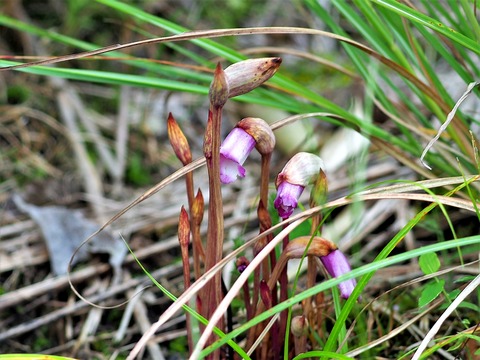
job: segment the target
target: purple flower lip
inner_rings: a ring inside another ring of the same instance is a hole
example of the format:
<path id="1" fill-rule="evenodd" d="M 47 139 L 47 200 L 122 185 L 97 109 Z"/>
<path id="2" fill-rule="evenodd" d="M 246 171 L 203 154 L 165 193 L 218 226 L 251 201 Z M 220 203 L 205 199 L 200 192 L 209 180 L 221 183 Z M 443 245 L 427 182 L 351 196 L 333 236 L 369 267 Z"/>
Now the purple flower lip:
<path id="1" fill-rule="evenodd" d="M 220 179 L 223 184 L 227 184 L 236 180 L 238 176 L 245 177 L 246 171 L 242 165 L 255 146 L 255 141 L 253 137 L 243 130 L 239 128 L 234 128 L 228 135 L 223 142 L 220 148 Z"/>
<path id="2" fill-rule="evenodd" d="M 347 273 L 351 271 L 351 268 L 347 258 L 340 250 L 334 250 L 329 254 L 320 258 L 328 273 L 333 277 L 338 277 Z M 356 279 L 350 279 L 342 282 L 338 285 L 342 298 L 348 299 L 354 289 L 356 285 Z"/>
<path id="3" fill-rule="evenodd" d="M 295 185 L 285 181 L 278 186 L 277 196 L 274 202 L 274 206 L 277 210 L 280 217 L 284 220 L 290 217 L 294 210 L 298 204 L 298 200 L 304 189 L 304 187 L 300 185 Z"/>

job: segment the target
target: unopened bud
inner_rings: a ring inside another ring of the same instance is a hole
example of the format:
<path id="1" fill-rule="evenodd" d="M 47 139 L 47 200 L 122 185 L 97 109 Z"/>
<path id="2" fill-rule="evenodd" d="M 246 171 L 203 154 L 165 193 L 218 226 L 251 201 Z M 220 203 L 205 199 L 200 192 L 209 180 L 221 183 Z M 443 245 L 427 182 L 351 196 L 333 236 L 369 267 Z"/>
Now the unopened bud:
<path id="1" fill-rule="evenodd" d="M 259 203 L 257 210 L 257 216 L 259 220 L 260 230 L 260 232 L 264 232 L 272 227 L 272 222 L 270 214 L 268 210 L 262 200 L 260 200 Z"/>
<path id="2" fill-rule="evenodd" d="M 303 315 L 299 315 L 292 318 L 291 325 L 291 331 L 294 336 L 298 338 L 299 337 L 304 336 L 308 334 L 308 322 L 307 318 Z"/>
<path id="3" fill-rule="evenodd" d="M 175 119 L 170 112 L 167 121 L 167 126 L 168 136 L 173 149 L 178 159 L 185 165 L 189 164 L 192 160 L 192 156 L 188 141 Z"/>
<path id="4" fill-rule="evenodd" d="M 236 260 L 236 267 L 239 272 L 242 273 L 246 268 L 249 264 L 250 263 L 248 259 L 246 257 L 242 256 Z"/>
<path id="5" fill-rule="evenodd" d="M 182 205 L 181 211 L 179 216 L 178 231 L 178 236 L 180 244 L 182 247 L 186 247 L 188 250 L 188 246 L 190 239 L 190 224 L 187 212 L 183 206 Z"/>
<path id="6" fill-rule="evenodd" d="M 264 305 L 266 309 L 270 309 L 272 306 L 272 294 L 270 289 L 267 283 L 263 278 L 260 282 L 259 286 L 260 290 L 260 296 Z"/>
<path id="7" fill-rule="evenodd" d="M 238 62 L 231 65 L 224 70 L 229 84 L 229 98 L 240 95 L 245 94 L 256 88 L 272 77 L 280 66 L 282 59 L 278 57 L 268 58 L 250 59 Z"/>
<path id="8" fill-rule="evenodd" d="M 210 86 L 209 95 L 210 102 L 213 106 L 218 107 L 223 107 L 227 101 L 229 97 L 229 84 L 227 80 L 226 75 L 219 62 L 215 69 L 213 81 Z"/>
<path id="9" fill-rule="evenodd" d="M 198 191 L 193 202 L 191 211 L 193 219 L 195 224 L 200 225 L 203 219 L 204 213 L 204 200 L 203 195 L 200 189 L 198 189 Z"/>
<path id="10" fill-rule="evenodd" d="M 246 132 L 253 137 L 256 142 L 255 147 L 260 154 L 264 155 L 269 154 L 273 151 L 275 144 L 275 137 L 273 132 L 270 126 L 263 119 L 257 118 L 248 117 L 243 119 L 237 123 L 236 127 L 240 128 Z"/>
<path id="11" fill-rule="evenodd" d="M 321 237 L 316 236 L 312 238 L 311 236 L 303 236 L 296 238 L 289 242 L 284 250 L 284 252 L 288 259 L 299 258 L 305 255 L 317 256 L 318 257 L 326 256 L 337 249 L 337 246 L 331 241 Z"/>
<path id="12" fill-rule="evenodd" d="M 327 178 L 325 173 L 322 169 L 318 175 L 311 190 L 310 195 L 310 202 L 312 207 L 318 205 L 323 204 L 327 201 L 328 193 L 328 187 Z"/>

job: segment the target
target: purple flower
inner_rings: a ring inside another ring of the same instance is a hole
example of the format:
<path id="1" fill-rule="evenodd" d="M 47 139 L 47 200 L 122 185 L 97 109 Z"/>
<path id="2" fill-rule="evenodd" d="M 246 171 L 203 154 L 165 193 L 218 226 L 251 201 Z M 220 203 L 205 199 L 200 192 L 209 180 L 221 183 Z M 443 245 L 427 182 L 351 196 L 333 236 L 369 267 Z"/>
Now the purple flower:
<path id="1" fill-rule="evenodd" d="M 290 217 L 294 210 L 297 206 L 299 198 L 306 186 L 313 183 L 317 184 L 312 191 L 315 199 L 315 194 L 319 192 L 324 193 L 326 190 L 326 179 L 323 173 L 324 163 L 317 155 L 301 152 L 293 156 L 287 163 L 279 174 L 277 175 L 275 183 L 277 188 L 277 196 L 274 202 L 274 205 L 282 219 L 286 219 Z"/>
<path id="2" fill-rule="evenodd" d="M 298 200 L 304 189 L 304 186 L 292 184 L 286 181 L 282 181 L 278 187 L 277 196 L 274 202 L 274 206 L 277 210 L 280 217 L 284 220 L 290 217 L 294 210 L 297 206 Z"/>
<path id="3" fill-rule="evenodd" d="M 342 275 L 351 271 L 351 268 L 347 258 L 339 249 L 333 251 L 329 254 L 325 256 L 320 257 L 320 259 L 329 274 L 333 277 L 338 277 Z M 338 285 L 342 298 L 346 299 L 350 296 L 356 285 L 356 279 L 350 279 L 342 282 Z"/>
<path id="4" fill-rule="evenodd" d="M 245 131 L 237 127 L 236 126 L 228 135 L 223 142 L 220 148 L 220 179 L 223 184 L 227 184 L 236 180 L 237 176 L 244 177 L 246 172 L 242 165 L 255 146 L 256 143 L 254 138 Z"/>

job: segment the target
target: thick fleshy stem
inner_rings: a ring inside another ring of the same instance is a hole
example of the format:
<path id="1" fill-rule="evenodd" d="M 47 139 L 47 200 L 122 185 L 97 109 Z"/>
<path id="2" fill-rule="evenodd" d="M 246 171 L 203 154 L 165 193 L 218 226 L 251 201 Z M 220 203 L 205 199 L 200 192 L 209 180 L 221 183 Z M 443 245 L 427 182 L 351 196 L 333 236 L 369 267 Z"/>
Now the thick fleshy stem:
<path id="1" fill-rule="evenodd" d="M 191 284 L 190 273 L 189 248 L 190 236 L 190 224 L 187 212 L 186 211 L 183 206 L 182 206 L 179 218 L 178 229 L 178 237 L 180 245 L 182 261 L 183 268 L 184 286 L 185 291 L 189 288 Z M 186 313 L 187 336 L 189 349 L 190 354 L 193 349 L 193 342 L 192 331 L 191 318 L 189 313 Z"/>
<path id="2" fill-rule="evenodd" d="M 227 81 L 223 70 L 218 63 L 214 75 L 209 94 L 210 102 L 210 107 L 204 142 L 204 154 L 206 158 L 209 182 L 209 199 L 208 222 L 205 267 L 206 272 L 220 261 L 222 257 L 224 234 L 223 203 L 221 193 L 220 170 L 220 156 L 222 109 L 228 99 L 229 90 Z M 220 303 L 222 298 L 221 286 L 221 273 L 217 273 L 211 281 L 206 284 L 204 294 L 205 301 L 203 305 L 206 318 L 210 318 Z M 217 350 L 212 355 L 212 359 L 218 359 L 221 351 Z M 221 329 L 224 327 L 221 321 L 217 326 Z"/>
<path id="3" fill-rule="evenodd" d="M 260 233 L 261 233 L 267 230 L 273 225 L 269 213 L 265 206 L 268 202 L 268 190 L 270 167 L 271 151 L 270 153 L 262 154 L 261 178 L 260 189 L 260 200 L 257 209 L 257 214 L 259 221 Z M 274 266 L 276 261 L 275 257 L 275 253 L 272 252 L 270 258 L 270 265 L 268 259 L 265 259 L 262 265 L 262 275 L 263 279 L 268 280 L 270 274 L 269 269 Z M 273 237 L 272 235 L 267 235 L 266 237 L 259 239 L 254 248 L 254 255 L 258 254 L 263 248 Z M 258 283 L 260 280 L 260 269 L 256 269 L 254 275 L 254 287 L 258 289 Z M 258 299 L 254 292 L 254 307 Z M 275 295 L 274 301 L 277 300 Z"/>
<path id="4" fill-rule="evenodd" d="M 332 242 L 326 239 L 319 237 L 304 236 L 295 239 L 290 242 L 279 258 L 275 266 L 267 283 L 270 290 L 274 289 L 275 286 L 287 264 L 288 260 L 295 258 L 297 259 L 301 258 L 306 251 L 307 256 L 310 255 L 318 257 L 326 256 L 337 249 L 336 245 Z M 250 337 L 256 337 L 256 331 L 252 327 L 248 333 L 247 342 L 247 350 L 251 346 L 249 342 Z M 265 310 L 263 302 L 259 302 L 254 315 L 257 316 Z M 278 339 L 284 339 L 279 335 Z"/>
<path id="5" fill-rule="evenodd" d="M 252 314 L 258 315 L 257 306 L 263 307 L 261 301 L 259 304 L 259 293 L 258 291 L 262 277 L 265 281 L 269 281 L 271 277 L 271 273 L 270 269 L 274 268 L 276 264 L 276 257 L 275 252 L 271 251 L 270 254 L 270 261 L 266 258 L 262 261 L 262 265 L 254 269 L 254 274 L 253 287 L 255 290 L 252 297 Z M 262 200 L 260 200 L 257 210 L 257 216 L 259 220 L 260 228 L 260 233 L 262 233 L 272 226 L 270 215 Z M 249 349 L 251 347 L 265 327 L 265 323 L 262 322 L 251 328 L 248 333 L 246 348 Z M 255 244 L 253 248 L 254 258 L 273 238 L 273 234 L 269 234 L 264 237 L 260 238 Z M 278 298 L 275 284 L 271 291 L 272 297 L 272 304 L 274 305 L 278 304 Z M 278 321 L 272 327 L 272 333 L 278 334 Z M 268 338 L 264 338 L 264 343 L 268 342 Z M 268 347 L 273 349 L 273 345 Z"/>
<path id="6" fill-rule="evenodd" d="M 260 201 L 264 204 L 268 204 L 268 197 L 269 181 L 270 171 L 271 153 L 269 153 L 261 156 L 261 169 L 260 192 Z"/>
<path id="7" fill-rule="evenodd" d="M 291 325 L 291 331 L 294 336 L 295 356 L 301 354 L 307 351 L 307 341 L 308 327 L 308 322 L 307 318 L 303 315 L 299 315 L 292 318 Z"/>
<path id="8" fill-rule="evenodd" d="M 274 352 L 273 358 L 275 359 L 279 357 L 276 357 L 277 352 L 281 347 L 279 344 L 278 330 L 278 326 L 272 326 L 271 330 L 263 339 L 263 346 L 260 347 L 260 349 L 257 349 L 257 358 L 262 359 L 268 358 L 267 354 L 270 349 Z M 260 297 L 264 306 L 267 311 L 272 307 L 272 293 L 266 281 L 262 279 L 259 285 L 259 289 Z M 264 320 L 262 323 L 264 329 L 267 325 L 268 321 Z M 270 340 L 271 337 L 271 346 L 268 345 Z"/>
<path id="9" fill-rule="evenodd" d="M 243 283 L 244 302 L 246 311 L 246 314 L 247 320 L 253 319 L 254 311 L 252 307 L 250 296 L 250 291 L 248 282 Z M 238 271 L 241 273 L 243 272 L 245 268 L 249 265 L 249 261 L 243 256 L 239 258 L 238 258 L 236 262 L 236 266 Z"/>
<path id="10" fill-rule="evenodd" d="M 197 194 L 193 200 L 191 210 L 191 220 L 192 226 L 191 230 L 192 234 L 193 254 L 194 258 L 193 260 L 195 278 L 198 279 L 201 275 L 201 262 L 205 263 L 205 252 L 202 241 L 201 236 L 200 227 L 203 220 L 204 210 L 204 200 L 203 195 L 200 189 L 197 192 Z"/>
<path id="11" fill-rule="evenodd" d="M 282 269 L 279 280 L 280 286 L 280 294 L 279 301 L 280 303 L 287 300 L 288 296 L 288 281 L 287 268 L 286 266 Z M 282 339 L 286 336 L 286 329 L 288 314 L 288 310 L 285 310 L 280 313 L 280 317 L 279 332 L 278 337 Z M 289 235 L 284 237 L 282 244 L 282 248 L 284 251 L 289 243 Z M 277 359 L 280 354 L 280 349 L 278 349 L 278 354 Z M 284 228 L 287 226 L 285 224 Z"/>

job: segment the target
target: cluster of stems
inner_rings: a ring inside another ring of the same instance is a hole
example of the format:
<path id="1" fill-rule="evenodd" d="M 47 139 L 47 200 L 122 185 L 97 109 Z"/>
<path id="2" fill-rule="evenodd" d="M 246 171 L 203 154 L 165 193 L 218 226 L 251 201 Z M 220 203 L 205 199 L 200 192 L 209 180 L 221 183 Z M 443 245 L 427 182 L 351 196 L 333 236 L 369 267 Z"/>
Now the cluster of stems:
<path id="1" fill-rule="evenodd" d="M 268 199 L 271 157 L 275 146 L 275 137 L 269 125 L 261 119 L 250 117 L 242 119 L 222 142 L 221 137 L 222 111 L 229 98 L 247 93 L 259 86 L 272 76 L 281 64 L 281 58 L 264 58 L 242 61 L 224 69 L 218 64 L 215 70 L 209 93 L 210 105 L 205 133 L 203 150 L 207 165 L 209 193 L 208 206 L 208 224 L 206 236 L 202 239 L 200 229 L 205 208 L 202 192 L 198 190 L 195 196 L 193 173 L 188 173 L 185 178 L 188 201 L 188 211 L 183 208 L 180 213 L 178 235 L 182 254 L 185 289 L 190 286 L 192 275 L 190 269 L 190 252 L 193 259 L 193 277 L 197 279 L 222 260 L 224 237 L 224 223 L 221 185 L 233 182 L 239 177 L 246 177 L 246 169 L 242 166 L 254 148 L 261 154 L 261 171 L 259 189 L 259 201 L 257 211 L 260 234 L 271 228 L 272 220 L 268 211 Z M 339 251 L 334 243 L 318 236 L 321 222 L 321 213 L 313 217 L 310 235 L 294 239 L 284 238 L 280 255 L 278 259 L 274 252 L 258 267 L 254 269 L 253 284 L 246 283 L 243 288 L 243 298 L 247 321 L 263 311 L 287 299 L 289 287 L 286 270 L 287 260 L 307 256 L 308 262 L 307 282 L 309 286 L 313 286 L 318 269 L 317 265 L 321 263 L 328 274 L 333 277 L 342 275 L 350 270 L 346 257 Z M 276 178 L 277 195 L 274 205 L 283 221 L 288 219 L 296 208 L 301 194 L 307 186 L 311 186 L 310 206 L 316 206 L 326 201 L 327 193 L 327 184 L 322 160 L 314 154 L 298 153 L 290 160 Z M 292 355 L 307 351 L 309 330 L 318 328 L 321 318 L 311 301 L 322 302 L 324 297 L 320 295 L 314 299 L 310 299 L 303 304 L 303 313 L 293 317 L 291 324 L 291 334 L 287 334 L 287 312 L 283 311 L 259 344 L 255 342 L 267 324 L 260 324 L 250 329 L 246 341 L 246 348 L 249 349 L 256 343 L 255 357 L 261 359 L 278 359 L 283 351 L 283 342 L 286 337 L 292 336 L 294 345 Z M 227 288 L 222 280 L 221 273 L 217 273 L 200 291 L 194 306 L 200 314 L 209 319 L 220 303 Z M 168 119 L 168 132 L 170 141 L 176 155 L 185 166 L 193 161 L 188 142 L 171 113 Z M 256 256 L 273 238 L 273 234 L 267 234 L 254 245 L 252 257 Z M 355 280 L 350 280 L 339 284 L 341 296 L 347 299 L 355 286 Z M 192 335 L 191 320 L 187 315 L 188 341 L 191 352 L 195 344 Z M 238 272 L 242 272 L 249 264 L 247 257 L 239 257 L 236 263 Z M 222 330 L 230 326 L 231 319 L 226 318 L 216 325 Z M 227 356 L 218 349 L 210 355 L 210 359 L 219 359 Z M 215 340 L 212 335 L 209 344 Z"/>

